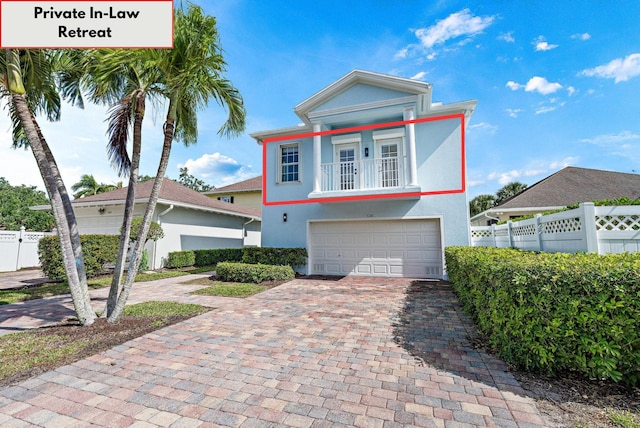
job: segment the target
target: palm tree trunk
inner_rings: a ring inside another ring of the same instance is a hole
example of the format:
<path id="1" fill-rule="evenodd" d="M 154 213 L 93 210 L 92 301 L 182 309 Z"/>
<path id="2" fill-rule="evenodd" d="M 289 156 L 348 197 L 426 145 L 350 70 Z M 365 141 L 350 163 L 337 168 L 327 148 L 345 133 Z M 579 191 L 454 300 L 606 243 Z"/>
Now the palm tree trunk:
<path id="1" fill-rule="evenodd" d="M 108 318 L 109 323 L 117 323 L 123 312 L 135 278 L 135 274 L 139 267 L 144 247 L 163 181 L 167 169 L 175 127 L 175 110 L 173 100 L 169 101 L 169 111 L 164 127 L 164 139 L 162 152 L 157 172 L 151 192 L 143 218 L 140 232 L 139 233 L 132 252 L 130 265 L 120 294 L 113 312 Z"/>
<path id="2" fill-rule="evenodd" d="M 142 126 L 145 110 L 145 96 L 144 91 L 138 91 L 136 98 L 135 115 L 133 129 L 133 142 L 131 164 L 129 175 L 129 183 L 125 205 L 118 254 L 106 307 L 105 313 L 107 317 L 111 316 L 115 308 L 120 291 L 120 287 L 130 241 L 130 232 L 134 209 L 135 197 L 135 189 L 137 184 L 138 178 L 141 149 L 141 138 Z M 128 269 L 131 270 L 131 263 Z"/>
<path id="3" fill-rule="evenodd" d="M 85 274 L 84 285 L 81 280 L 79 265 L 83 268 L 81 249 L 77 247 L 81 252 L 77 258 L 74 248 L 71 229 L 69 225 L 67 211 L 58 183 L 63 183 L 56 166 L 47 155 L 48 147 L 43 146 L 43 140 L 38 126 L 28 106 L 25 94 L 11 94 L 12 102 L 27 136 L 30 145 L 51 200 L 53 212 L 60 241 L 62 257 L 65 268 L 75 310 L 81 325 L 90 325 L 95 321 L 95 315 L 88 299 L 88 293 Z"/>
<path id="4" fill-rule="evenodd" d="M 48 144 L 33 114 L 31 112 L 31 118 L 38 134 L 42 149 L 49 166 L 61 199 L 63 210 L 69 229 L 71 244 L 78 276 L 83 303 L 85 305 L 87 313 L 91 313 L 95 318 L 95 312 L 92 307 L 88 290 L 86 271 L 81 244 L 80 235 L 74 210 L 68 193 L 61 176 L 59 169 Z M 87 323 L 82 325 L 87 325 L 93 323 L 94 317 Z"/>

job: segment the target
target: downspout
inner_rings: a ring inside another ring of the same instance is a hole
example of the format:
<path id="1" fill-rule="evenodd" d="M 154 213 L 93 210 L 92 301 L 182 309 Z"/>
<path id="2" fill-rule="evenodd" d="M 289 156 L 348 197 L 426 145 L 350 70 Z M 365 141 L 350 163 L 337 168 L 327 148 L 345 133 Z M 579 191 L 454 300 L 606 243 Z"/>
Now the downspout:
<path id="1" fill-rule="evenodd" d="M 174 205 L 172 203 L 167 209 L 162 212 L 158 214 L 158 225 L 161 226 L 161 216 L 165 215 L 174 209 Z M 153 265 L 152 269 L 156 269 L 156 265 L 157 247 L 157 241 L 159 240 L 155 240 L 154 243 L 154 248 Z"/>
<path id="2" fill-rule="evenodd" d="M 243 223 L 242 228 L 242 233 L 243 247 L 245 246 L 245 242 L 246 232 L 245 226 L 251 223 L 256 220 L 253 218 L 247 222 Z"/>

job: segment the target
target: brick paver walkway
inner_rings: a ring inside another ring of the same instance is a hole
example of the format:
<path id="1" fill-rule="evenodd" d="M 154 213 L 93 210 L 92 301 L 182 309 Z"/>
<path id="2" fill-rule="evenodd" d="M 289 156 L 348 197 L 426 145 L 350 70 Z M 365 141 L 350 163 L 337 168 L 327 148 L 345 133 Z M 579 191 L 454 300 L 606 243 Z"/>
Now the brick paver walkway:
<path id="1" fill-rule="evenodd" d="M 533 401 L 527 397 L 501 362 L 472 348 L 466 337 L 474 331 L 447 284 L 403 280 L 347 278 L 337 281 L 295 280 L 247 299 L 235 300 L 210 312 L 134 340 L 100 354 L 44 374 L 20 384 L 0 390 L 0 425 L 4 427 L 23 426 L 87 426 L 186 427 L 209 426 L 268 427 L 277 426 L 312 427 L 356 426 L 365 427 L 459 427 L 482 426 L 527 427 L 545 426 Z"/>

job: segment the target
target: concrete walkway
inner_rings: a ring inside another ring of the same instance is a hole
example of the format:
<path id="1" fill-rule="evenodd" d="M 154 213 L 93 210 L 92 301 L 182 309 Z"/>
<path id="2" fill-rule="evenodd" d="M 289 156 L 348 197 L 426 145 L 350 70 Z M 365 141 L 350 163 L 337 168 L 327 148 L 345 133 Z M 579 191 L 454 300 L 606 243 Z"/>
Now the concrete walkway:
<path id="1" fill-rule="evenodd" d="M 500 361 L 471 347 L 467 337 L 475 332 L 471 321 L 465 317 L 448 285 L 435 282 L 348 277 L 339 281 L 295 280 L 249 298 L 226 301 L 218 309 L 136 339 L 102 353 L 55 370 L 0 391 L 0 425 L 4 427 L 24 426 L 187 427 L 209 426 L 260 427 L 292 426 L 297 427 L 465 427 L 480 426 L 537 427 L 545 425 L 534 403 Z"/>
<path id="2" fill-rule="evenodd" d="M 35 299 L 14 304 L 0 305 L 0 336 L 19 331 L 53 325 L 66 319 L 75 317 L 75 313 L 70 295 L 61 295 L 42 299 Z M 134 283 L 129 299 L 127 304 L 133 304 L 148 301 L 174 301 L 184 303 L 194 303 L 211 307 L 218 307 L 226 304 L 234 299 L 209 296 L 191 295 L 190 292 L 206 287 L 202 285 L 191 285 L 182 283 L 198 278 L 205 278 L 211 276 L 211 273 L 203 273 L 163 279 L 154 281 Z M 100 311 L 104 309 L 108 295 L 109 287 L 90 290 L 91 301 L 94 309 Z M 4 274 L 0 275 L 0 290 L 6 284 L 15 284 L 15 274 Z M 33 270 L 30 274 L 32 278 L 25 281 L 37 280 L 40 271 Z M 11 281 L 6 279 L 11 277 Z"/>

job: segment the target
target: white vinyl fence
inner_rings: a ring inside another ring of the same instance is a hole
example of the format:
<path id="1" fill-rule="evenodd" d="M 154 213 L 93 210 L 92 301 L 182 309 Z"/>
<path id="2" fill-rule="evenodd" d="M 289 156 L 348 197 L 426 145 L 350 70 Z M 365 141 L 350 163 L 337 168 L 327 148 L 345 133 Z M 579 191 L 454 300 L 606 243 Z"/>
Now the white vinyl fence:
<path id="1" fill-rule="evenodd" d="M 488 246 L 501 248 L 510 247 L 528 250 L 550 252 L 595 252 L 599 254 L 631 252 L 640 252 L 640 206 L 596 206 L 592 203 L 583 203 L 576 209 L 544 216 L 538 215 L 532 219 L 498 225 L 471 227 L 471 246 Z"/>
<path id="2" fill-rule="evenodd" d="M 0 231 L 0 272 L 5 271 L 15 271 L 22 268 L 40 266 L 37 250 L 39 241 L 42 237 L 55 234 L 56 233 L 33 232 L 26 232 L 23 227 L 18 231 Z"/>

